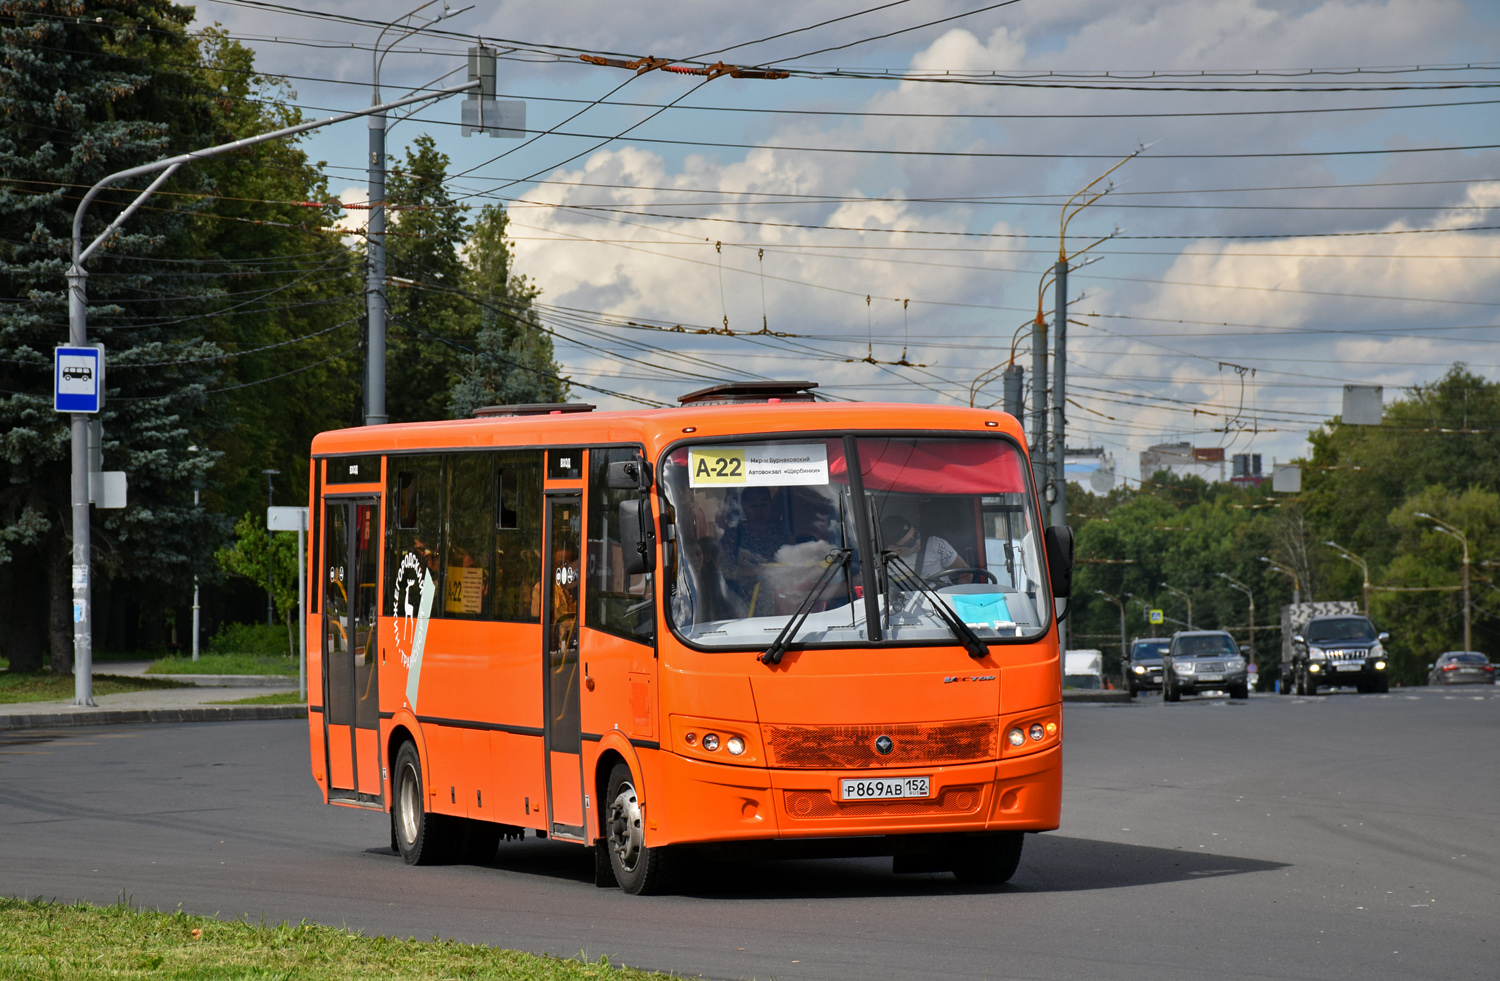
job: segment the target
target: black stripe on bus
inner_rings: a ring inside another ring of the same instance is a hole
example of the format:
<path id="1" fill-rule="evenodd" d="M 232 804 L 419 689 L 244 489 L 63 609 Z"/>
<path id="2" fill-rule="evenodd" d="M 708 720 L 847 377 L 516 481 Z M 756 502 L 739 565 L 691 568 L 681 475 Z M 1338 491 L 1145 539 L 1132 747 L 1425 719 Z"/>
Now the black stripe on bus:
<path id="1" fill-rule="evenodd" d="M 489 731 L 495 731 L 519 735 L 540 737 L 544 735 L 544 729 L 537 727 L 532 727 L 435 717 L 417 716 L 418 721 L 423 724 L 430 724 L 456 728 Z"/>

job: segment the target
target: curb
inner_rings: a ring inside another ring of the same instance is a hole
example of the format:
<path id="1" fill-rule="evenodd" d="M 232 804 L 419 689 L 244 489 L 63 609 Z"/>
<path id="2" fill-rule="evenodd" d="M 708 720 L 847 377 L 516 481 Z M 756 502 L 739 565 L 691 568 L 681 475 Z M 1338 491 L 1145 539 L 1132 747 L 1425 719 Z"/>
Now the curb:
<path id="1" fill-rule="evenodd" d="M 306 705 L 274 705 L 270 706 L 203 706 L 172 709 L 152 709 L 81 711 L 62 713 L 41 713 L 26 715 L 0 715 L 0 730 L 40 728 L 59 728 L 98 725 L 112 725 L 301 719 L 307 717 Z"/>
<path id="2" fill-rule="evenodd" d="M 288 688 L 295 687 L 298 680 L 297 676 L 266 675 L 205 675 L 183 674 L 145 674 L 138 676 L 149 679 L 162 679 L 199 687 L 275 687 Z"/>

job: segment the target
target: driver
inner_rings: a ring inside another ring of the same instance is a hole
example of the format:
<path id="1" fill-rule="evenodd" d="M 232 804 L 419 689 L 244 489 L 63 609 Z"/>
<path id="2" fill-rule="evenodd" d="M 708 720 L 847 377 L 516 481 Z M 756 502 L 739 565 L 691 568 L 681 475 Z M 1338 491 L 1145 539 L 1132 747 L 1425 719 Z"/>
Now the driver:
<path id="1" fill-rule="evenodd" d="M 966 564 L 954 547 L 939 536 L 923 536 L 910 520 L 899 514 L 890 514 L 881 520 L 882 539 L 888 549 L 892 550 L 924 579 L 929 579 L 949 569 L 965 568 Z"/>

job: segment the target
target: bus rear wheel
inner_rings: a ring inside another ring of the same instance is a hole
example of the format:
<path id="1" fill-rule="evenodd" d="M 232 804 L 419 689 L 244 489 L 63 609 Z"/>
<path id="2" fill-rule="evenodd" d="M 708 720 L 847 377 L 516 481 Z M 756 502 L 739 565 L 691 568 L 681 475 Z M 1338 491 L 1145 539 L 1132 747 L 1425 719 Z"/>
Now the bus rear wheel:
<path id="1" fill-rule="evenodd" d="M 1008 882 L 1016 872 L 1024 844 L 1023 832 L 1014 831 L 959 838 L 952 847 L 952 872 L 960 882 L 977 885 L 996 885 Z"/>
<path id="2" fill-rule="evenodd" d="M 448 857 L 452 841 L 452 829 L 448 818 L 426 812 L 423 779 L 420 758 L 412 742 L 404 742 L 396 754 L 392 813 L 393 835 L 397 848 L 407 865 L 432 864 L 443 861 Z"/>
<path id="3" fill-rule="evenodd" d="M 606 795 L 607 809 L 604 818 L 605 843 L 614 878 L 624 892 L 634 895 L 658 893 L 665 889 L 670 863 L 666 848 L 645 846 L 644 837 L 644 822 L 638 795 L 630 769 L 625 763 L 617 763 L 611 771 Z"/>

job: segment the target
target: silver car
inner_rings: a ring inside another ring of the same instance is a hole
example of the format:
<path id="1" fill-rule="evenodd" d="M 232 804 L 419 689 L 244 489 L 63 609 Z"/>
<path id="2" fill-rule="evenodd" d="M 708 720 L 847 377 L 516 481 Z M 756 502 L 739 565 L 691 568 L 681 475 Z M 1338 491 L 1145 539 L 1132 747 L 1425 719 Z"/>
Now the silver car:
<path id="1" fill-rule="evenodd" d="M 1428 681 L 1429 685 L 1476 684 L 1495 684 L 1495 667 L 1483 653 L 1467 651 L 1450 651 L 1442 654 L 1434 664 L 1429 665 L 1430 672 Z"/>
<path id="2" fill-rule="evenodd" d="M 1247 662 L 1230 635 L 1223 631 L 1180 631 L 1173 635 L 1169 649 L 1163 659 L 1163 701 L 1177 702 L 1184 693 L 1193 694 L 1210 690 L 1227 691 L 1232 699 L 1248 699 Z"/>

